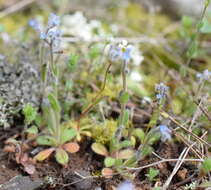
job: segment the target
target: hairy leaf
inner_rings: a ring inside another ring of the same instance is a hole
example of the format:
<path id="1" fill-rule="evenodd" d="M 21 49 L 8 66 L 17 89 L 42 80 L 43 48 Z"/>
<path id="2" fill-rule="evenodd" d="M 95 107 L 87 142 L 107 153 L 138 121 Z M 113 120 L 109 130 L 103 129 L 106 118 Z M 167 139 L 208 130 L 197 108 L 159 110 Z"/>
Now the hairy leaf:
<path id="1" fill-rule="evenodd" d="M 56 151 L 56 153 L 55 157 L 58 163 L 60 163 L 62 165 L 66 165 L 68 163 L 69 159 L 69 157 L 66 151 L 60 148 L 59 147 Z"/>
<path id="2" fill-rule="evenodd" d="M 115 159 L 111 157 L 106 157 L 104 161 L 105 166 L 108 167 L 112 167 L 115 163 Z"/>
<path id="3" fill-rule="evenodd" d="M 108 152 L 105 146 L 99 143 L 93 143 L 91 147 L 94 152 L 101 155 L 106 156 L 108 156 Z"/>
<path id="4" fill-rule="evenodd" d="M 118 155 L 118 158 L 124 159 L 128 159 L 132 157 L 134 155 L 134 151 L 130 149 L 124 149 L 126 150 L 121 150 Z"/>
<path id="5" fill-rule="evenodd" d="M 69 152 L 70 153 L 75 153 L 79 151 L 80 147 L 78 143 L 66 143 L 68 144 L 64 144 L 64 146 L 63 146 L 65 150 Z"/>
<path id="6" fill-rule="evenodd" d="M 34 158 L 35 160 L 42 161 L 46 159 L 51 155 L 54 150 L 55 152 L 55 148 L 48 148 L 50 149 L 46 149 L 38 153 Z"/>
<path id="7" fill-rule="evenodd" d="M 50 136 L 46 136 L 48 135 L 44 136 L 40 136 L 36 138 L 38 139 L 36 140 L 39 145 L 43 145 L 56 146 L 57 142 L 56 144 L 56 139 Z"/>

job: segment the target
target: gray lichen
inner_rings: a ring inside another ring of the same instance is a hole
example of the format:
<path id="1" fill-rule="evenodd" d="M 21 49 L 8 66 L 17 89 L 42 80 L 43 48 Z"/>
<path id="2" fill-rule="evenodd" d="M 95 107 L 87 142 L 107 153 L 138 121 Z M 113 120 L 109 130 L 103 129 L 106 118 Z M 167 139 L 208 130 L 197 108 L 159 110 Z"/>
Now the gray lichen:
<path id="1" fill-rule="evenodd" d="M 39 71 L 36 64 L 31 64 L 27 62 L 21 62 L 16 64 L 12 64 L 8 63 L 4 60 L 0 61 L 0 116 L 0 125 L 6 128 L 12 126 L 14 122 L 14 118 L 19 116 L 19 114 L 24 104 L 29 102 L 38 107 L 40 100 L 40 89 L 41 85 L 40 80 Z"/>

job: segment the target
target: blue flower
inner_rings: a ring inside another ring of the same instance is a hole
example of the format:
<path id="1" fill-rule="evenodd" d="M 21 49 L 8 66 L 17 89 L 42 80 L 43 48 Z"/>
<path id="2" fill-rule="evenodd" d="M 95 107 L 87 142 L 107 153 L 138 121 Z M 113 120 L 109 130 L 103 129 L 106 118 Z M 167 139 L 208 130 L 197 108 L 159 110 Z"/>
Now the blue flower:
<path id="1" fill-rule="evenodd" d="M 159 129 L 161 134 L 161 140 L 164 142 L 171 139 L 172 137 L 171 138 L 172 131 L 165 125 L 159 125 Z"/>
<path id="2" fill-rule="evenodd" d="M 40 29 L 40 25 L 38 21 L 34 19 L 30 19 L 32 20 L 29 20 L 28 24 L 30 24 L 28 25 L 34 29 L 34 30 L 38 31 L 42 30 Z"/>
<path id="3" fill-rule="evenodd" d="M 125 181 L 118 185 L 117 190 L 135 190 L 135 188 L 132 182 L 128 180 L 126 181 Z"/>
<path id="4" fill-rule="evenodd" d="M 48 20 L 48 27 L 51 28 L 57 26 L 61 25 L 60 24 L 60 17 L 53 13 L 51 13 Z"/>
<path id="5" fill-rule="evenodd" d="M 127 61 L 125 62 L 129 62 L 131 58 L 131 54 L 132 46 L 127 46 L 127 47 L 122 49 L 122 60 Z"/>
<path id="6" fill-rule="evenodd" d="M 210 71 L 206 69 L 207 70 L 205 70 L 201 73 L 197 73 L 196 76 L 199 80 L 201 82 L 208 80 L 211 78 L 211 72 Z"/>
<path id="7" fill-rule="evenodd" d="M 112 61 L 116 61 L 120 59 L 121 55 L 121 50 L 118 46 L 112 45 L 111 44 L 109 52 L 109 56 L 111 60 Z"/>
<path id="8" fill-rule="evenodd" d="M 113 61 L 122 60 L 122 61 L 126 61 L 128 63 L 130 61 L 131 57 L 132 46 L 127 44 L 127 41 L 123 41 L 123 42 L 116 45 L 111 45 L 109 52 L 110 59 Z"/>
<path id="9" fill-rule="evenodd" d="M 43 40 L 47 38 L 47 36 L 44 32 L 40 32 L 40 39 L 42 39 Z"/>
<path id="10" fill-rule="evenodd" d="M 155 87 L 155 91 L 157 92 L 156 97 L 157 100 L 160 101 L 165 98 L 166 98 L 166 97 L 169 89 L 170 88 L 163 83 L 159 83 L 161 84 L 156 84 Z"/>

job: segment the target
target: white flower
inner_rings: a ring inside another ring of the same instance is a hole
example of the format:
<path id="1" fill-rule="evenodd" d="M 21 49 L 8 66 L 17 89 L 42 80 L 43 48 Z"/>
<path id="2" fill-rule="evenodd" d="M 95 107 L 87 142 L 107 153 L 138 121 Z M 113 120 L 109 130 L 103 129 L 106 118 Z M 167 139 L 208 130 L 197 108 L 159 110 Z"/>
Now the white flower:
<path id="1" fill-rule="evenodd" d="M 134 65 L 138 66 L 143 62 L 144 58 L 144 57 L 141 52 L 137 46 L 134 46 L 131 53 L 131 58 Z"/>
<path id="2" fill-rule="evenodd" d="M 142 81 L 143 79 L 140 73 L 136 71 L 132 71 L 134 72 L 131 72 L 130 76 L 131 80 L 138 82 Z"/>

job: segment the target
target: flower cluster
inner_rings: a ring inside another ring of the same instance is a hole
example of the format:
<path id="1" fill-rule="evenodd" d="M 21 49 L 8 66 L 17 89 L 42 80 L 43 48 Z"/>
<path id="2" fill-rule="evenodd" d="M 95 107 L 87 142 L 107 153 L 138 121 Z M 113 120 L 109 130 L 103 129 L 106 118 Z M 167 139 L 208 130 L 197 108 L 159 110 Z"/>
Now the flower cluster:
<path id="1" fill-rule="evenodd" d="M 211 72 L 210 71 L 206 69 L 207 70 L 205 70 L 201 73 L 197 73 L 196 76 L 199 80 L 201 82 L 208 80 L 211 78 Z"/>
<path id="2" fill-rule="evenodd" d="M 159 83 L 161 84 L 156 84 L 155 89 L 157 93 L 156 97 L 158 101 L 160 101 L 165 98 L 166 98 L 168 91 L 169 87 L 164 84 L 165 83 Z"/>
<path id="3" fill-rule="evenodd" d="M 112 61 L 115 61 L 120 60 L 124 61 L 128 63 L 131 59 L 131 57 L 132 45 L 128 45 L 127 41 L 123 41 L 117 45 L 110 45 L 109 56 Z"/>
<path id="4" fill-rule="evenodd" d="M 171 139 L 171 137 L 172 131 L 165 125 L 160 125 L 159 128 L 161 135 L 161 140 L 164 142 Z"/>
<path id="5" fill-rule="evenodd" d="M 57 48 L 59 46 L 61 39 L 62 34 L 60 29 L 58 28 L 60 24 L 60 17 L 53 13 L 51 13 L 48 20 L 48 24 L 46 29 L 44 32 L 41 28 L 41 27 L 40 23 L 37 20 L 33 19 L 29 21 L 29 26 L 31 26 L 34 30 L 38 32 L 40 36 L 40 39 L 44 40 L 44 41 L 50 45 L 52 45 L 53 48 Z"/>

